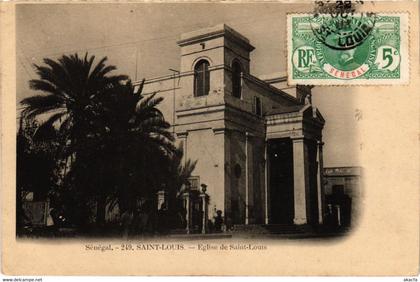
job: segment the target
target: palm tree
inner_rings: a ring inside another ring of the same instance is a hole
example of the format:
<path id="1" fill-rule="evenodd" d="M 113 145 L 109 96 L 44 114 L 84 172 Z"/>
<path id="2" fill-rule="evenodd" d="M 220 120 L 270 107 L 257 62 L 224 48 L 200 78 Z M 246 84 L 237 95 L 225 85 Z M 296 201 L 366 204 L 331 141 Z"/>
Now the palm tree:
<path id="1" fill-rule="evenodd" d="M 177 152 L 173 142 L 175 137 L 168 131 L 170 124 L 166 122 L 162 113 L 157 107 L 163 101 L 162 97 L 156 98 L 156 93 L 144 97 L 141 93 L 144 85 L 144 80 L 136 90 L 129 80 L 125 85 L 116 86 L 103 101 L 103 118 L 105 135 L 103 139 L 105 143 L 103 156 L 107 156 L 107 161 L 101 162 L 107 166 L 104 170 L 109 178 L 106 184 L 112 184 L 113 203 L 117 202 L 122 213 L 126 210 L 131 211 L 135 208 L 139 199 L 149 197 L 156 192 L 164 178 L 157 175 L 168 167 L 168 160 Z"/>
<path id="2" fill-rule="evenodd" d="M 41 79 L 34 79 L 30 81 L 30 88 L 34 90 L 44 92 L 44 95 L 36 95 L 22 100 L 21 103 L 24 108 L 21 114 L 29 119 L 41 116 L 47 116 L 44 120 L 40 122 L 36 135 L 41 136 L 53 126 L 58 123 L 59 130 L 64 137 L 64 145 L 70 144 L 73 149 L 71 153 L 77 152 L 78 147 L 89 134 L 92 128 L 92 121 L 97 114 L 98 103 L 106 90 L 120 83 L 128 78 L 124 75 L 110 75 L 110 72 L 117 68 L 111 65 L 106 66 L 107 57 L 102 58 L 96 66 L 92 66 L 96 56 L 90 56 L 86 53 L 85 58 L 79 58 L 78 54 L 68 56 L 64 55 L 56 61 L 46 58 L 44 60 L 45 66 L 34 65 L 37 74 Z"/>
<path id="3" fill-rule="evenodd" d="M 183 156 L 182 143 L 177 149 L 174 145 L 174 136 L 169 132 L 170 124 L 166 122 L 162 113 L 158 108 L 163 99 L 162 97 L 156 97 L 156 93 L 142 96 L 143 80 L 136 92 L 130 81 L 126 84 L 113 88 L 103 101 L 103 121 L 106 128 L 101 132 L 106 132 L 103 138 L 104 142 L 104 148 L 100 155 L 106 157 L 100 163 L 104 165 L 104 184 L 109 186 L 101 191 L 112 208 L 117 203 L 121 214 L 125 213 L 134 214 L 140 203 L 142 211 L 152 216 L 156 211 L 155 205 L 156 193 L 164 186 L 166 190 L 171 209 L 170 211 L 174 220 L 180 211 L 178 200 L 179 193 L 196 166 L 196 161 L 187 160 L 183 163 Z"/>
<path id="4" fill-rule="evenodd" d="M 175 154 L 171 158 L 171 165 L 170 167 L 171 171 L 170 175 L 171 177 L 169 181 L 171 186 L 175 187 L 174 192 L 180 193 L 185 184 L 187 184 L 188 180 L 191 176 L 192 173 L 196 167 L 197 161 L 193 161 L 189 159 L 185 160 L 184 164 L 182 163 L 184 154 L 183 149 L 183 143 L 181 142 L 178 147 Z"/>
<path id="5" fill-rule="evenodd" d="M 34 65 L 39 79 L 30 80 L 30 88 L 37 91 L 42 91 L 43 95 L 37 95 L 23 99 L 20 103 L 23 105 L 22 118 L 31 119 L 37 118 L 39 125 L 35 133 L 35 138 L 51 139 L 60 144 L 57 154 L 64 163 L 64 176 L 66 172 L 66 168 L 71 167 L 77 159 L 80 163 L 88 159 L 86 147 L 102 128 L 97 126 L 97 121 L 100 121 L 101 101 L 106 93 L 115 86 L 120 85 L 128 78 L 124 75 L 113 75 L 109 74 L 117 67 L 110 65 L 106 65 L 107 57 L 103 58 L 94 66 L 95 56 L 90 56 L 86 53 L 83 59 L 76 54 L 68 56 L 64 55 L 57 60 L 44 58 L 44 66 Z M 89 168 L 85 166 L 85 170 L 78 170 L 83 175 L 76 175 L 80 179 L 89 179 Z M 54 132 L 59 132 L 53 136 L 49 133 Z M 66 164 L 70 159 L 70 165 Z"/>
<path id="6" fill-rule="evenodd" d="M 44 95 L 38 95 L 21 100 L 23 108 L 22 116 L 28 119 L 38 118 L 39 125 L 35 133 L 36 138 L 47 138 L 60 144 L 58 155 L 65 161 L 62 186 L 69 187 L 61 194 L 73 198 L 79 197 L 83 204 L 95 203 L 97 208 L 96 221 L 101 226 L 105 220 L 105 208 L 107 203 L 118 204 L 121 213 L 125 211 L 133 212 L 139 201 L 146 198 L 151 199 L 163 183 L 177 190 L 194 168 L 195 164 L 189 161 L 185 167 L 181 166 L 182 151 L 176 148 L 173 143 L 175 137 L 169 132 L 170 124 L 166 122 L 162 113 L 158 108 L 163 99 L 155 94 L 142 95 L 144 80 L 136 90 L 126 76 L 109 74 L 115 67 L 105 65 L 106 58 L 102 59 L 97 65 L 93 66 L 94 56 L 81 58 L 77 54 L 70 56 L 63 56 L 56 61 L 44 58 L 45 66 L 34 65 L 40 78 L 30 82 L 31 89 L 43 91 Z M 70 158 L 70 165 L 65 164 Z M 50 132 L 55 132 L 54 137 Z M 72 200 L 67 202 L 76 203 Z"/>

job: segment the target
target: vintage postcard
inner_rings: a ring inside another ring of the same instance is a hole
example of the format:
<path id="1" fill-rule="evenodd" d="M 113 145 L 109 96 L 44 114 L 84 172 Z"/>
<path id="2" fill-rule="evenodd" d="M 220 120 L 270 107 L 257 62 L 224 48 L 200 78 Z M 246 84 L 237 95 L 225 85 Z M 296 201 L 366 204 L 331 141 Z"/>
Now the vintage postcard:
<path id="1" fill-rule="evenodd" d="M 324 1 L 223 2 L 109 2 L 105 3 L 73 2 L 4 2 L 0 4 L 1 115 L 2 272 L 7 275 L 380 275 L 418 275 L 419 257 L 419 3 L 415 1 Z"/>

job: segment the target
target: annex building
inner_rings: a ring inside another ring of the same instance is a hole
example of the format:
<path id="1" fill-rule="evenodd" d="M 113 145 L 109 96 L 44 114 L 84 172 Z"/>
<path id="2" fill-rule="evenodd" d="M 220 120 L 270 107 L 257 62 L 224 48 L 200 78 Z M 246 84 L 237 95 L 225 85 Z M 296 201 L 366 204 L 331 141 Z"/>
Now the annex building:
<path id="1" fill-rule="evenodd" d="M 322 173 L 323 169 L 322 152 L 322 130 L 325 122 L 319 111 L 311 105 L 311 87 L 304 86 L 288 87 L 286 77 L 273 77 L 257 78 L 250 73 L 250 53 L 255 49 L 247 38 L 226 25 L 223 24 L 183 34 L 177 43 L 180 47 L 180 68 L 171 75 L 145 80 L 143 95 L 149 95 L 157 91 L 164 99 L 160 107 L 167 121 L 172 124 L 172 129 L 177 139 L 184 147 L 184 158 L 198 161 L 190 181 L 189 193 L 185 203 L 190 215 L 199 207 L 199 197 L 194 195 L 194 191 L 200 193 L 201 185 L 205 184 L 208 197 L 208 218 L 212 219 L 220 210 L 226 226 L 254 224 L 292 224 L 301 225 L 322 223 L 325 211 Z"/>

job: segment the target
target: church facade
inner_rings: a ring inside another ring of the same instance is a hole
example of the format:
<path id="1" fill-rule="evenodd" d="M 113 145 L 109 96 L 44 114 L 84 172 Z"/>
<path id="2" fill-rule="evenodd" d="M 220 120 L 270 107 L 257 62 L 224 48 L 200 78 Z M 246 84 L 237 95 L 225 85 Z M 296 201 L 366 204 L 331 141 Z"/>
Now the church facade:
<path id="1" fill-rule="evenodd" d="M 311 105 L 311 86 L 288 87 L 286 77 L 279 76 L 258 78 L 250 74 L 250 54 L 254 49 L 248 39 L 226 25 L 222 24 L 216 26 L 183 34 L 178 42 L 181 52 L 180 68 L 169 75 L 146 80 L 142 94 L 146 96 L 156 92 L 164 98 L 160 108 L 168 122 L 172 124 L 172 129 L 178 142 L 183 144 L 184 159 L 197 160 L 197 164 L 190 181 L 192 191 L 199 191 L 204 183 L 208 197 L 208 218 L 212 219 L 218 212 L 227 226 L 254 224 L 290 224 L 303 225 L 322 224 L 325 212 L 322 173 L 322 130 L 325 122 L 319 111 Z M 193 199 L 188 204 L 188 210 L 194 203 Z"/>

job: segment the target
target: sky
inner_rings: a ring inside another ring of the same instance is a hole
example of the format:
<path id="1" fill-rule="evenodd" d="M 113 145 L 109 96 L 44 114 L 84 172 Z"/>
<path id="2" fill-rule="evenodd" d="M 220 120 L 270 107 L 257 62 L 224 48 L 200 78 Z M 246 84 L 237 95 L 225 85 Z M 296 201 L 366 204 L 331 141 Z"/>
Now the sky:
<path id="1" fill-rule="evenodd" d="M 310 11 L 314 8 L 309 5 L 303 6 L 275 3 L 263 3 L 233 4 L 221 3 L 169 4 L 157 3 L 125 4 L 22 4 L 16 6 L 17 98 L 17 108 L 21 99 L 37 94 L 29 89 L 28 80 L 37 78 L 32 64 L 42 64 L 42 58 L 57 58 L 64 54 L 78 54 L 83 55 L 87 52 L 97 58 L 108 57 L 108 63 L 118 66 L 116 73 L 129 75 L 134 80 L 171 74 L 168 68 L 179 69 L 180 59 L 180 48 L 176 43 L 182 33 L 222 23 L 227 24 L 248 38 L 255 49 L 251 54 L 251 74 L 257 76 L 286 71 L 286 13 L 301 10 Z M 314 87 L 313 92 L 313 102 L 319 109 L 326 120 L 324 131 L 324 166 L 350 166 L 359 165 L 356 152 L 359 145 L 354 137 L 357 133 L 357 122 L 354 116 L 358 109 L 350 87 Z"/>

